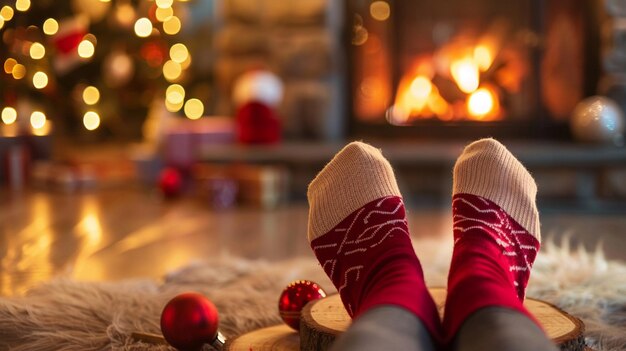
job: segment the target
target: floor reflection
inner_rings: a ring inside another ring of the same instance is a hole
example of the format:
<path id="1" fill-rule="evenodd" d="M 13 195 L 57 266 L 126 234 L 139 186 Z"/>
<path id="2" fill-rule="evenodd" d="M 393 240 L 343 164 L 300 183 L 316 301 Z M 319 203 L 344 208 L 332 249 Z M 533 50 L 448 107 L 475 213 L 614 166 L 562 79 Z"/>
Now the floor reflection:
<path id="1" fill-rule="evenodd" d="M 14 201 L 12 205 L 2 218 L 2 237 L 3 255 L 0 264 L 2 272 L 0 279 L 0 293 L 5 294 L 13 294 L 32 280 L 49 277 L 52 273 L 50 262 L 52 242 L 54 237 L 54 233 L 50 225 L 51 219 L 50 204 L 46 196 L 33 196 L 25 201 Z"/>
<path id="2" fill-rule="evenodd" d="M 271 211 L 247 208 L 214 212 L 193 197 L 167 202 L 150 192 L 126 189 L 81 193 L 44 192 L 28 191 L 21 193 L 0 192 L 0 295 L 23 294 L 29 287 L 59 276 L 101 281 L 140 277 L 159 278 L 169 271 L 194 261 L 226 255 L 277 260 L 298 256 L 312 256 L 306 239 L 307 209 L 305 204 L 284 207 Z M 626 259 L 626 219 L 616 216 L 554 215 L 542 218 L 542 230 L 547 236 L 570 232 L 576 241 L 592 249 L 599 240 L 603 240 L 609 257 Z M 409 222 L 412 236 L 450 239 L 451 221 L 448 211 L 419 211 L 410 211 Z"/>

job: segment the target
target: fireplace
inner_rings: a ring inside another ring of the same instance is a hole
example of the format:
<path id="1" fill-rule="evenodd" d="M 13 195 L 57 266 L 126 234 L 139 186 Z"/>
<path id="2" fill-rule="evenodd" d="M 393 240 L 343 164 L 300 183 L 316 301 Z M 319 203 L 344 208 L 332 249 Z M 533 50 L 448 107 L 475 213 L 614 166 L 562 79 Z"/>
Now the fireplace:
<path id="1" fill-rule="evenodd" d="M 567 135 L 567 120 L 576 103 L 582 98 L 595 92 L 598 75 L 599 36 L 596 3 L 588 0 L 544 0 L 522 1 L 470 0 L 428 1 L 422 0 L 349 0 L 347 4 L 349 79 L 351 85 L 350 130 L 354 135 L 361 136 L 372 134 L 389 136 L 476 137 L 487 135 L 505 137 L 561 137 Z"/>

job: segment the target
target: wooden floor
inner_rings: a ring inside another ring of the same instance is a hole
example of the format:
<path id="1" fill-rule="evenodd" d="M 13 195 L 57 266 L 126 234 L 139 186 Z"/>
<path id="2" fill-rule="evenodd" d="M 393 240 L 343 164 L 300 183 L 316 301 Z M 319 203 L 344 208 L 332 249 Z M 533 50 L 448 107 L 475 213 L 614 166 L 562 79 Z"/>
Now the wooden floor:
<path id="1" fill-rule="evenodd" d="M 190 198 L 164 202 L 156 193 L 139 189 L 117 189 L 77 193 L 69 193 L 45 191 L 0 192 L 0 295 L 20 294 L 35 284 L 60 276 L 100 281 L 139 277 L 159 278 L 166 272 L 198 259 L 221 255 L 228 255 L 275 260 L 298 256 L 312 256 L 306 240 L 307 209 L 304 203 L 272 210 L 245 208 L 215 212 L 196 199 Z M 573 240 L 592 248 L 602 241 L 609 257 L 626 260 L 626 217 L 617 215 L 607 216 L 551 213 L 542 217 L 544 237 L 572 236 Z M 451 224 L 449 212 L 440 210 L 422 210 L 412 209 L 409 220 L 413 236 L 449 239 Z"/>

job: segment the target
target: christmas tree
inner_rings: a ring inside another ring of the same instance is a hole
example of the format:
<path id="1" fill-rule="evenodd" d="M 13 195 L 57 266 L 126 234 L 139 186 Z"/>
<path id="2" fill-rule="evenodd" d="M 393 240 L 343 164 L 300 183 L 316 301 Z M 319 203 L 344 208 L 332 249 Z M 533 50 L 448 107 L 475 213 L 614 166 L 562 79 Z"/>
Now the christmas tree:
<path id="1" fill-rule="evenodd" d="M 55 135 L 82 140 L 135 140 L 141 137 L 141 128 L 149 109 L 155 102 L 164 104 L 164 110 L 193 119 L 201 117 L 206 109 L 211 109 L 212 72 L 211 29 L 213 1 L 135 0 L 78 0 L 64 1 L 42 0 L 18 0 L 0 6 L 0 32 L 2 36 L 0 55 L 4 73 L 0 74 L 0 106 L 3 124 L 17 126 L 21 133 L 48 133 L 53 124 Z"/>

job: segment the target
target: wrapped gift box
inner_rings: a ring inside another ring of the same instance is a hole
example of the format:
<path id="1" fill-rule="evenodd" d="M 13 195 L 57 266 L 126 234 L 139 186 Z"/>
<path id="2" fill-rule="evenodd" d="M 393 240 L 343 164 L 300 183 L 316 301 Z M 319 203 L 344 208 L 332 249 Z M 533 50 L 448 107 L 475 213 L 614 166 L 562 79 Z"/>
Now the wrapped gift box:
<path id="1" fill-rule="evenodd" d="M 172 124 L 165 133 L 163 149 L 163 155 L 166 164 L 172 166 L 184 169 L 189 169 L 197 160 L 197 156 L 200 150 L 208 145 L 233 143 L 235 137 L 234 124 L 230 118 L 220 117 L 207 117 L 196 120 L 181 119 Z"/>

